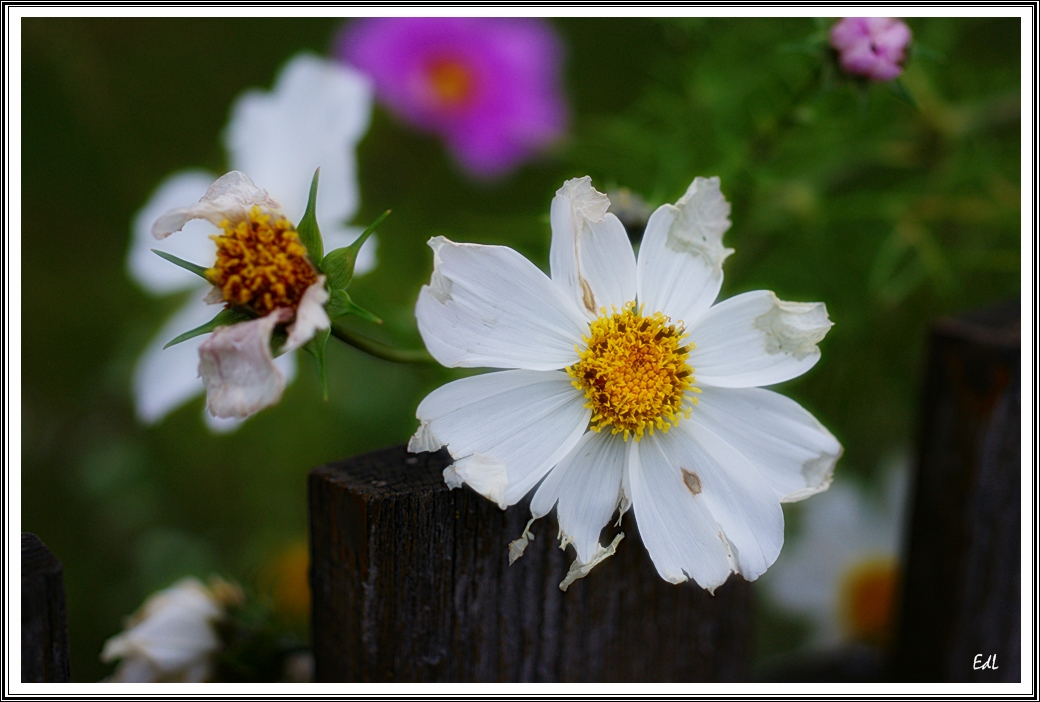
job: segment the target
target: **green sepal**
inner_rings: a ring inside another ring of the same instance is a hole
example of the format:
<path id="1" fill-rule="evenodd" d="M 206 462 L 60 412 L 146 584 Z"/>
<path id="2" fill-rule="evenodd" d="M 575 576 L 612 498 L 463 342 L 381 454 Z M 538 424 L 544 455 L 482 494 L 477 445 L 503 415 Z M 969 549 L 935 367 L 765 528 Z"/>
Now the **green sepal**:
<path id="1" fill-rule="evenodd" d="M 318 330 L 312 339 L 301 347 L 313 356 L 317 364 L 320 381 L 322 387 L 323 399 L 328 400 L 329 398 L 327 375 L 326 354 L 326 347 L 330 334 L 330 329 Z"/>
<path id="2" fill-rule="evenodd" d="M 249 320 L 254 317 L 240 308 L 231 308 L 223 308 L 212 320 L 200 326 L 181 334 L 166 344 L 163 348 L 165 349 L 195 337 L 214 331 L 217 327 L 230 325 Z"/>
<path id="3" fill-rule="evenodd" d="M 209 281 L 206 275 L 206 268 L 202 266 L 186 261 L 165 251 L 154 249 L 150 250 L 160 257 L 184 269 L 197 275 L 205 280 Z"/>
<path id="4" fill-rule="evenodd" d="M 319 267 L 326 276 L 330 289 L 345 289 L 351 282 L 357 257 L 361 248 L 367 240 L 392 211 L 388 210 L 382 214 L 349 246 L 333 250 L 322 259 Z"/>
<path id="5" fill-rule="evenodd" d="M 382 324 L 383 320 L 371 312 L 353 302 L 350 296 L 345 290 L 339 289 L 335 289 L 330 292 L 330 297 L 329 301 L 326 305 L 326 311 L 330 319 L 336 319 L 348 314 L 352 314 L 368 321 L 378 324 Z"/>
<path id="6" fill-rule="evenodd" d="M 324 254 L 322 238 L 315 214 L 316 208 L 316 201 L 320 170 L 319 167 L 314 174 L 310 188 L 306 210 L 297 227 L 297 233 L 306 249 L 312 262 L 316 263 L 321 262 Z"/>

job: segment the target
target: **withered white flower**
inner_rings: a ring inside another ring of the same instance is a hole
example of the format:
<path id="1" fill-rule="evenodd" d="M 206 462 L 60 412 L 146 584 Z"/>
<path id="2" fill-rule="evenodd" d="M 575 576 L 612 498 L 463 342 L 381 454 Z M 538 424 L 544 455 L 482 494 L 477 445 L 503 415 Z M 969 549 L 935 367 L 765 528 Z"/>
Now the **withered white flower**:
<path id="1" fill-rule="evenodd" d="M 455 461 L 444 473 L 450 488 L 466 484 L 506 509 L 538 485 L 531 503 L 533 522 L 556 506 L 562 546 L 573 544 L 577 555 L 562 589 L 614 552 L 622 533 L 604 548 L 599 534 L 615 512 L 633 510 L 641 537 L 661 577 L 676 584 L 690 578 L 712 592 L 734 571 L 753 581 L 775 561 L 783 541 L 782 501 L 797 501 L 827 488 L 842 447 L 819 422 L 795 402 L 761 387 L 789 380 L 809 370 L 821 356 L 817 345 L 831 326 L 823 304 L 784 302 L 767 290 L 745 293 L 713 305 L 722 283 L 722 262 L 732 251 L 721 244 L 731 211 L 716 178 L 697 178 L 676 205 L 664 205 L 650 216 L 637 259 L 618 218 L 606 212 L 610 202 L 584 178 L 567 181 L 552 202 L 551 278 L 509 247 L 456 244 L 442 237 L 433 238 L 434 270 L 430 284 L 422 288 L 416 308 L 419 329 L 430 353 L 445 366 L 514 369 L 459 379 L 432 392 L 416 409 L 421 425 L 409 444 L 411 452 L 446 447 Z M 510 548 L 511 560 L 520 556 L 531 534 L 528 529 Z"/>
<path id="2" fill-rule="evenodd" d="M 290 352 L 311 340 L 317 331 L 330 328 L 330 320 L 324 306 L 329 298 L 324 276 L 313 265 L 292 223 L 281 213 L 278 203 L 244 174 L 234 170 L 213 182 L 201 200 L 190 206 L 171 209 L 156 220 L 151 231 L 156 239 L 164 239 L 194 220 L 205 219 L 223 230 L 213 238 L 217 248 L 215 264 L 204 272 L 212 286 L 206 301 L 250 310 L 257 318 L 217 327 L 198 347 L 198 372 L 207 391 L 207 409 L 213 417 L 242 419 L 279 401 L 286 381 L 275 363 L 271 347 L 272 335 L 279 324 L 288 324 L 286 341 L 279 351 Z"/>
<path id="3" fill-rule="evenodd" d="M 762 589 L 770 601 L 783 610 L 804 617 L 811 625 L 811 642 L 818 647 L 832 646 L 851 641 L 885 645 L 894 634 L 896 602 L 900 578 L 899 553 L 907 511 L 909 479 L 908 456 L 902 454 L 892 458 L 884 467 L 881 489 L 875 494 L 852 480 L 837 481 L 827 493 L 805 505 L 800 522 L 803 528 L 761 583 Z"/>
<path id="4" fill-rule="evenodd" d="M 255 178 L 283 207 L 288 216 L 298 218 L 304 213 L 312 174 L 320 165 L 323 195 L 317 219 L 328 251 L 345 246 L 356 239 L 361 230 L 343 225 L 355 215 L 360 200 L 354 149 L 369 127 L 373 89 L 368 78 L 348 67 L 310 55 L 299 55 L 287 62 L 271 91 L 251 90 L 237 98 L 224 136 L 230 166 Z M 133 390 L 137 415 L 143 423 L 153 424 L 204 389 L 197 372 L 201 336 L 163 350 L 165 344 L 181 332 L 208 322 L 214 312 L 200 294 L 192 294 L 150 342 L 133 371 Z M 206 290 L 205 281 L 158 258 L 150 249 L 157 248 L 151 226 L 161 214 L 201 199 L 217 175 L 199 171 L 182 171 L 167 177 L 136 216 L 127 264 L 130 276 L 145 290 L 156 295 Z M 206 236 L 213 228 L 204 222 L 187 223 L 184 236 L 165 240 L 159 248 L 187 261 L 210 261 L 215 255 L 214 243 Z M 356 276 L 371 270 L 375 264 L 375 236 L 364 245 L 355 264 Z M 274 360 L 288 383 L 296 373 L 295 354 L 284 354 Z M 216 418 L 204 411 L 208 426 L 217 431 L 235 428 L 239 420 Z"/>
<path id="5" fill-rule="evenodd" d="M 188 577 L 148 597 L 139 610 L 130 619 L 125 630 L 105 643 L 101 656 L 103 662 L 120 661 L 110 682 L 203 682 L 213 679 L 216 655 L 223 646 L 215 627 L 226 615 L 227 605 L 241 603 L 242 593 L 236 586 L 216 579 L 208 587 L 196 578 Z"/>

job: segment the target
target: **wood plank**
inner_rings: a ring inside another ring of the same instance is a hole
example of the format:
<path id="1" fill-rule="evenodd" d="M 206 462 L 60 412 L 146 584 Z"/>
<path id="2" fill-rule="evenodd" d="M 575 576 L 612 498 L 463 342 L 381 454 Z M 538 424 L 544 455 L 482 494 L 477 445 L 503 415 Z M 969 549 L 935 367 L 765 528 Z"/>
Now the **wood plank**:
<path id="1" fill-rule="evenodd" d="M 692 583 L 675 586 L 660 579 L 639 539 L 631 513 L 625 516 L 618 553 L 563 593 L 559 588 L 574 555 L 557 548 L 557 523 L 552 515 L 536 523 L 526 554 L 510 567 L 507 544 L 519 537 L 530 514 L 526 501 L 505 511 L 466 488 L 448 491 L 440 473 L 451 461 L 446 452 L 411 455 L 400 445 L 313 470 L 310 476 L 310 510 L 312 545 L 313 633 L 317 680 L 324 682 L 370 681 L 431 682 L 551 681 L 555 682 L 734 681 L 745 675 L 750 636 L 749 585 L 735 575 L 712 596 Z"/>
<path id="2" fill-rule="evenodd" d="M 1004 306 L 936 323 L 930 336 L 927 373 L 923 395 L 916 479 L 907 549 L 902 612 L 892 660 L 892 675 L 897 681 L 963 681 L 1018 682 L 1021 676 L 1020 653 L 1021 438 L 1020 305 L 1017 301 Z M 998 669 L 977 667 L 993 655 Z"/>
<path id="3" fill-rule="evenodd" d="M 22 652 L 21 682 L 68 682 L 70 678 L 67 624 L 62 565 L 35 534 L 23 532 L 21 536 L 21 596 L 22 618 L 21 632 Z"/>

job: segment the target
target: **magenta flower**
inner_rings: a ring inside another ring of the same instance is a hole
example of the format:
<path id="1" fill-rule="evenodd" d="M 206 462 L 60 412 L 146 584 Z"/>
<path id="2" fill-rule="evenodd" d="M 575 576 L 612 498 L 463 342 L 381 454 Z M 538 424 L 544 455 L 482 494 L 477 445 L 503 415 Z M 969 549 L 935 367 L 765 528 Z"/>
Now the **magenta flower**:
<path id="1" fill-rule="evenodd" d="M 340 58 L 372 77 L 378 97 L 402 119 L 420 129 L 443 136 L 459 164 L 475 177 L 493 177 L 502 175 L 559 137 L 566 126 L 567 111 L 559 89 L 559 72 L 563 50 L 552 28 L 542 20 L 517 18 L 371 18 L 354 21 L 341 36 L 338 51 Z"/>
<path id="2" fill-rule="evenodd" d="M 905 58 L 905 50 L 911 39 L 911 31 L 903 21 L 891 18 L 873 17 L 852 17 L 843 19 L 833 26 L 830 33 L 830 43 L 839 53 L 841 65 L 850 74 L 866 76 L 875 81 L 889 81 L 899 76 L 903 70 L 901 63 Z"/>

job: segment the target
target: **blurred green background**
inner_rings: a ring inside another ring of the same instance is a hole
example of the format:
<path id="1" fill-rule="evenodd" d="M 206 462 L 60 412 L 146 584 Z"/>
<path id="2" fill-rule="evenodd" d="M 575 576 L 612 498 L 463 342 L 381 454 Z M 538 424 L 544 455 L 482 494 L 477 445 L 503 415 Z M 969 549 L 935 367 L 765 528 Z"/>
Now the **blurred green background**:
<path id="1" fill-rule="evenodd" d="M 836 478 L 871 483 L 882 458 L 913 440 L 925 329 L 936 317 L 1020 295 L 1020 28 L 1019 19 L 909 19 L 918 49 L 901 81 L 915 106 L 882 84 L 859 88 L 826 68 L 827 56 L 795 47 L 826 24 L 809 19 L 554 19 L 567 48 L 565 83 L 572 112 L 570 136 L 558 148 L 498 183 L 475 183 L 459 173 L 435 138 L 417 134 L 378 108 L 359 152 L 363 225 L 389 207 L 395 212 L 380 230 L 379 267 L 350 288 L 356 300 L 387 320 L 382 339 L 417 347 L 412 305 L 433 264 L 425 239 L 442 233 L 457 241 L 508 244 L 547 269 L 549 201 L 564 179 L 589 174 L 600 190 L 624 185 L 656 205 L 678 199 L 694 176 L 718 175 L 733 208 L 723 297 L 764 287 L 789 300 L 825 302 L 835 326 L 823 344 L 823 359 L 811 373 L 782 387 L 830 428 L 847 449 Z M 64 563 L 73 680 L 97 680 L 109 671 L 97 659 L 103 643 L 148 594 L 186 573 L 223 573 L 277 599 L 279 564 L 296 563 L 306 532 L 306 474 L 312 466 L 403 441 L 415 430 L 414 409 L 425 393 L 454 376 L 438 368 L 394 366 L 330 342 L 330 402 L 324 402 L 308 357 L 280 405 L 259 414 L 232 435 L 212 435 L 201 422 L 201 396 L 149 429 L 135 423 L 129 385 L 131 369 L 146 343 L 184 297 L 151 298 L 124 274 L 131 218 L 166 175 L 189 166 L 226 171 L 221 135 L 234 97 L 249 86 L 269 88 L 281 64 L 302 49 L 326 55 L 342 19 L 27 19 L 23 21 L 22 186 L 22 530 L 36 533 Z M 805 628 L 776 614 L 762 614 L 759 658 L 797 643 Z M 797 531 L 797 511 L 791 510 L 788 536 Z M 306 627 L 289 612 L 289 627 Z"/>

